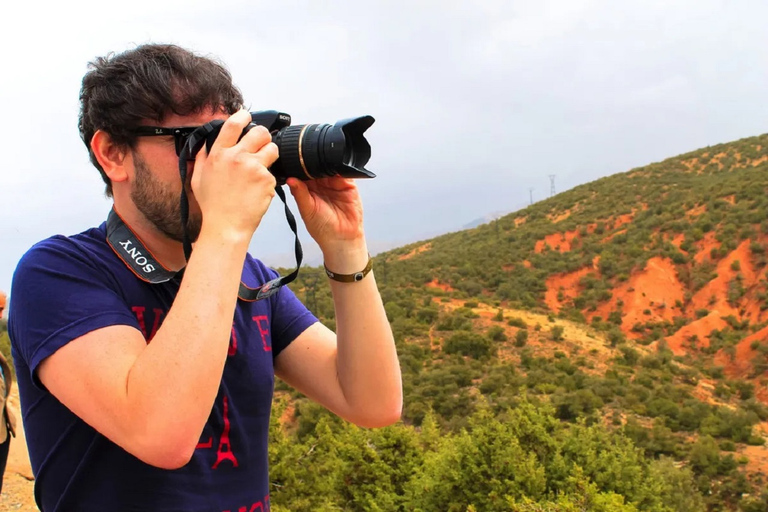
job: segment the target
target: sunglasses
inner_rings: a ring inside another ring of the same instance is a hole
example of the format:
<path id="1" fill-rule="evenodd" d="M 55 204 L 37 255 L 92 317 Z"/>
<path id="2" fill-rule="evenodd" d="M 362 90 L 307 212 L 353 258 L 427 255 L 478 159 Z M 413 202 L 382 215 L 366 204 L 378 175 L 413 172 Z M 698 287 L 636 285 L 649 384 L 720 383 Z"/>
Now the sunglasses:
<path id="1" fill-rule="evenodd" d="M 135 136 L 173 136 L 174 138 L 176 155 L 180 156 L 181 152 L 189 137 L 200 126 L 186 127 L 166 127 L 140 126 L 131 131 Z"/>

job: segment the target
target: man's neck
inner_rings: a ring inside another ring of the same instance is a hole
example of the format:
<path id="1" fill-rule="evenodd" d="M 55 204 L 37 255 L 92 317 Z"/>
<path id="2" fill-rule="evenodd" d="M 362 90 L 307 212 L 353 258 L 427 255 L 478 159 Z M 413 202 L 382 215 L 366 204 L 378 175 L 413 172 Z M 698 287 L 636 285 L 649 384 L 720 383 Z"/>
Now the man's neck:
<path id="1" fill-rule="evenodd" d="M 164 267 L 170 270 L 178 271 L 186 266 L 186 260 L 184 256 L 183 244 L 169 238 L 148 221 L 144 215 L 136 209 L 132 202 L 119 204 L 115 201 L 115 210 L 121 218 L 152 254 Z"/>

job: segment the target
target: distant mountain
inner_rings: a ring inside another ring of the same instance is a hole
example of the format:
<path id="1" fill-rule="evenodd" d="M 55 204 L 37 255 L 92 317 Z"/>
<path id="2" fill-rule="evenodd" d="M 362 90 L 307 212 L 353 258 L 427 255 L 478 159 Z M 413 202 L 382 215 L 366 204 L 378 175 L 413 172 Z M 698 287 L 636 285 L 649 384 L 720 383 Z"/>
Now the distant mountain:
<path id="1" fill-rule="evenodd" d="M 488 214 L 482 217 L 476 219 L 462 226 L 462 229 L 471 229 L 487 223 L 498 219 L 510 213 L 510 211 L 496 211 Z"/>

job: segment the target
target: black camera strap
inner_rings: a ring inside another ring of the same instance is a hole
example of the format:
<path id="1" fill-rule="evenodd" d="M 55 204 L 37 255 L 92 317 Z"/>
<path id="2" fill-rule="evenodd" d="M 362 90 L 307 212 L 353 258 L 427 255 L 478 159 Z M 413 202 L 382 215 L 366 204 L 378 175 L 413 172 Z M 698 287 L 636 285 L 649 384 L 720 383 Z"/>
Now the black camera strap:
<path id="1" fill-rule="evenodd" d="M 152 284 L 162 283 L 183 275 L 184 269 L 177 272 L 168 269 L 159 262 L 113 208 L 107 218 L 107 241 L 117 255 L 138 278 Z M 189 216 L 189 204 L 186 192 L 187 170 L 187 161 L 194 161 L 195 157 L 209 138 L 209 148 L 224 122 L 215 120 L 200 127 L 191 134 L 180 153 L 179 160 L 179 171 L 182 184 L 180 203 L 181 219 L 183 230 L 183 244 L 185 259 L 189 260 L 192 250 L 192 244 L 187 227 Z M 243 301 L 252 302 L 266 298 L 276 293 L 281 287 L 293 281 L 298 275 L 303 257 L 303 253 L 298 235 L 296 220 L 289 208 L 285 193 L 280 185 L 274 188 L 285 206 L 285 214 L 289 225 L 295 236 L 296 269 L 288 275 L 273 279 L 256 288 L 250 288 L 241 281 L 238 292 L 238 298 Z"/>
<path id="2" fill-rule="evenodd" d="M 181 220 L 184 233 L 183 242 L 185 257 L 188 262 L 192 250 L 192 246 L 187 227 L 189 215 L 189 205 L 186 192 L 187 170 L 188 161 L 193 161 L 205 143 L 210 149 L 223 124 L 222 120 L 213 120 L 200 127 L 189 136 L 179 155 L 179 171 L 182 184 L 180 203 Z M 286 197 L 281 185 L 277 185 L 274 189 L 284 204 L 286 219 L 295 236 L 295 246 L 296 268 L 290 274 L 273 279 L 256 288 L 250 288 L 241 282 L 238 295 L 241 300 L 251 302 L 269 297 L 278 291 L 280 287 L 293 281 L 298 275 L 303 257 L 303 253 L 298 235 L 296 221 L 287 203 Z"/>

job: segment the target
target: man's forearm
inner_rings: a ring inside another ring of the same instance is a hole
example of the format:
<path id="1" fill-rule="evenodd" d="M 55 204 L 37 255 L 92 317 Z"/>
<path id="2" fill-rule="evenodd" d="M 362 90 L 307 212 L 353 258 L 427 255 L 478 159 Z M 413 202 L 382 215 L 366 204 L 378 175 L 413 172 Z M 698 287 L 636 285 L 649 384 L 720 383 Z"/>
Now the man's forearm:
<path id="1" fill-rule="evenodd" d="M 129 373 L 127 384 L 128 399 L 137 414 L 143 415 L 146 429 L 158 436 L 168 435 L 165 439 L 177 441 L 184 451 L 193 449 L 208 418 L 218 391 L 227 353 L 243 262 L 246 254 L 248 240 L 242 236 L 202 231 L 187 267 L 179 291 L 167 316 L 158 332 L 138 358 Z"/>
<path id="2" fill-rule="evenodd" d="M 380 426 L 394 423 L 400 416 L 402 405 L 402 379 L 393 336 L 372 271 L 359 282 L 343 283 L 330 280 L 336 315 L 337 353 L 337 370 L 340 387 L 349 406 L 360 419 L 356 422 L 369 426 Z M 361 270 L 367 261 L 368 253 L 363 246 L 326 256 L 326 264 L 330 270 L 344 274 Z"/>

